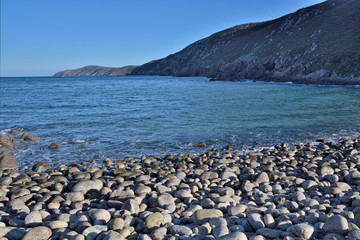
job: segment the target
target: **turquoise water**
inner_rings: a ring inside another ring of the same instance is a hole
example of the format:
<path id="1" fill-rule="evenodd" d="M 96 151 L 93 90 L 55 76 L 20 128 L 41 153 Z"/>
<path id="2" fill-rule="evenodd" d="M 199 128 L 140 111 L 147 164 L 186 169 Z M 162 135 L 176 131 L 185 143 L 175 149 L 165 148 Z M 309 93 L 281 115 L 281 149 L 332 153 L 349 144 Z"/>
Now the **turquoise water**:
<path id="1" fill-rule="evenodd" d="M 184 78 L 149 76 L 125 76 L 123 77 L 55 78 L 1 78 L 1 113 L 0 128 L 4 133 L 10 129 L 23 129 L 42 138 L 38 143 L 19 143 L 15 145 L 17 158 L 23 165 L 41 160 L 52 163 L 73 162 L 94 159 L 101 161 L 106 157 L 122 158 L 131 155 L 153 154 L 160 155 L 183 151 L 201 153 L 206 149 L 193 148 L 192 144 L 204 141 L 209 148 L 215 147 L 220 148 L 228 144 L 233 144 L 240 149 L 257 146 L 269 146 L 286 141 L 290 143 L 307 142 L 320 138 L 337 140 L 342 137 L 354 138 L 360 135 L 360 88 L 282 84 L 238 82 L 210 82 L 205 78 Z M 56 151 L 46 149 L 51 142 L 59 143 L 63 147 Z"/>

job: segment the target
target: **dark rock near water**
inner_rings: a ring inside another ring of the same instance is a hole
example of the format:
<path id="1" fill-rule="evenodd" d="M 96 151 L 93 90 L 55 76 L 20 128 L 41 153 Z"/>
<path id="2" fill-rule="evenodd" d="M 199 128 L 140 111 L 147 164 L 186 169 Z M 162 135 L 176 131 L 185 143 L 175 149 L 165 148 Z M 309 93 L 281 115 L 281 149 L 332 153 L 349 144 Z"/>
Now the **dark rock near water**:
<path id="1" fill-rule="evenodd" d="M 11 155 L 6 155 L 1 157 L 0 158 L 0 170 L 15 169 L 19 168 L 18 167 L 18 163 L 15 156 Z"/>
<path id="2" fill-rule="evenodd" d="M 58 149 L 62 147 L 56 143 L 52 143 L 47 147 L 50 149 Z"/>
<path id="3" fill-rule="evenodd" d="M 38 172 L 43 172 L 51 168 L 49 165 L 44 162 L 39 162 L 35 164 L 32 168 L 33 171 Z"/>
<path id="4" fill-rule="evenodd" d="M 11 145 L 16 142 L 15 139 L 15 137 L 10 135 L 0 135 L 0 145 L 6 146 L 7 145 Z"/>
<path id="5" fill-rule="evenodd" d="M 193 147 L 204 148 L 206 147 L 206 143 L 204 142 L 199 142 L 201 143 L 194 144 Z"/>
<path id="6" fill-rule="evenodd" d="M 28 141 L 38 141 L 39 139 L 39 137 L 34 136 L 27 132 L 25 132 L 25 134 L 24 132 L 20 138 L 21 140 Z"/>

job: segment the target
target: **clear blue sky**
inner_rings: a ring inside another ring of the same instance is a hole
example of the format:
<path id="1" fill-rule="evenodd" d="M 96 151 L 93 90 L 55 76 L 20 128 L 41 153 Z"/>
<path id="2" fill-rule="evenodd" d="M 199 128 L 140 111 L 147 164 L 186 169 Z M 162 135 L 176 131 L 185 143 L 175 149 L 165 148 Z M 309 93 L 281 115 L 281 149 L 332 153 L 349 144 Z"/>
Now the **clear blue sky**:
<path id="1" fill-rule="evenodd" d="M 238 0 L 152 0 L 48 0 L 1 0 L 1 76 L 49 76 L 61 70 L 77 68 L 87 65 L 96 65 L 117 67 L 127 65 L 139 65 L 155 59 L 161 58 L 178 51 L 197 40 L 208 36 L 218 31 L 243 23 L 263 21 L 271 19 L 323 1 L 324 0 L 256 0 L 252 1 Z"/>

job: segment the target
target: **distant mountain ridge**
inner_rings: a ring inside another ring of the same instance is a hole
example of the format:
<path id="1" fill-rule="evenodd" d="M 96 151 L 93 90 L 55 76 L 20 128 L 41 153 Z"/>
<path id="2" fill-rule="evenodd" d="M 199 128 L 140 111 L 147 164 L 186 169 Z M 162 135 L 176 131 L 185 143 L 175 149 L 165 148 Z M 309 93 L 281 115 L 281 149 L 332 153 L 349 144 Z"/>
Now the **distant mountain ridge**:
<path id="1" fill-rule="evenodd" d="M 117 68 L 107 67 L 97 66 L 93 65 L 89 65 L 81 68 L 71 70 L 67 70 L 59 72 L 54 75 L 55 77 L 76 76 L 119 76 L 126 75 L 130 73 L 138 66 L 126 66 Z"/>
<path id="2" fill-rule="evenodd" d="M 218 80 L 234 80 L 249 79 L 271 81 L 290 81 L 300 83 L 333 84 L 360 84 L 360 0 L 329 0 L 322 3 L 305 8 L 271 21 L 239 25 L 219 32 L 193 43 L 182 50 L 165 58 L 147 63 L 133 70 L 130 74 L 141 75 L 205 76 Z"/>
<path id="3" fill-rule="evenodd" d="M 273 20 L 264 22 L 243 24 L 218 32 L 206 38 L 200 40 L 186 47 L 180 51 L 164 58 L 146 63 L 138 67 L 132 66 L 121 68 L 110 68 L 95 66 L 89 66 L 78 69 L 59 72 L 54 76 L 78 76 L 101 75 L 108 76 L 129 74 L 134 75 L 161 75 L 184 76 L 205 76 L 214 80 L 235 81 L 247 79 L 267 81 L 304 83 L 309 84 L 360 84 L 360 0 L 328 0 L 319 4 L 301 9 L 295 12 Z"/>

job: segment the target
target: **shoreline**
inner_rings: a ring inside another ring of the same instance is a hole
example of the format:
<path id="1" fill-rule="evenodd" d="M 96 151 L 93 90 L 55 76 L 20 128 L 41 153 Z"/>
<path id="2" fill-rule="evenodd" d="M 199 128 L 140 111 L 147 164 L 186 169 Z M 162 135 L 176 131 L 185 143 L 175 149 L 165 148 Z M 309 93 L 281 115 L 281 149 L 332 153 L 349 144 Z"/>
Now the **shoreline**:
<path id="1" fill-rule="evenodd" d="M 359 77 L 356 78 L 346 77 L 334 79 L 329 78 L 310 80 L 305 80 L 304 81 L 305 77 L 300 78 L 295 76 L 294 77 L 278 78 L 273 78 L 235 79 L 231 79 L 215 78 L 211 76 L 203 75 L 158 75 L 154 74 L 146 75 L 129 74 L 125 75 L 84 75 L 62 76 L 54 76 L 56 75 L 48 76 L 23 76 L 15 77 L 17 76 L 4 77 L 0 77 L 0 79 L 13 78 L 65 78 L 76 78 L 74 79 L 81 78 L 106 78 L 127 77 L 150 76 L 173 77 L 177 77 L 181 78 L 184 77 L 188 77 L 208 78 L 210 82 L 214 82 L 218 81 L 223 82 L 251 82 L 283 84 L 295 84 L 299 85 L 322 86 L 328 86 L 349 87 L 353 87 L 358 88 L 360 85 L 360 81 Z"/>
<path id="2" fill-rule="evenodd" d="M 181 153 L 176 156 L 145 156 L 120 160 L 105 159 L 103 164 L 83 162 L 54 168 L 43 162 L 37 163 L 30 169 L 0 171 L 0 214 L 1 218 L 0 237 L 11 239 L 32 239 L 41 231 L 44 239 L 254 239 L 307 239 L 342 238 L 355 239 L 360 233 L 360 186 L 360 137 L 353 140 L 344 140 L 337 142 L 318 141 L 316 145 L 308 144 L 299 144 L 291 149 L 286 143 L 254 152 L 237 151 L 230 146 L 226 149 L 208 151 L 198 155 Z M 29 139 L 35 136 L 27 135 Z"/>
<path id="3" fill-rule="evenodd" d="M 242 153 L 259 152 L 265 148 L 273 148 L 278 142 L 286 142 L 290 148 L 294 148 L 298 143 L 304 143 L 317 144 L 317 139 L 329 142 L 334 142 L 356 138 L 359 134 L 358 131 L 350 131 L 345 134 L 340 131 L 329 135 L 325 134 L 320 135 L 316 134 L 312 136 L 299 136 L 296 138 L 285 136 L 264 142 L 260 139 L 253 139 L 247 142 L 240 142 L 230 138 L 231 142 L 224 139 L 210 139 L 206 138 L 202 141 L 185 141 L 180 145 L 176 142 L 176 148 L 174 144 L 167 148 L 164 144 L 150 148 L 139 149 L 136 151 L 129 146 L 125 149 L 114 151 L 108 146 L 104 146 L 104 148 L 100 148 L 96 141 L 89 138 L 54 138 L 50 135 L 47 135 L 42 132 L 35 136 L 32 136 L 39 139 L 35 141 L 21 139 L 23 133 L 30 134 L 24 129 L 16 130 L 9 128 L 0 130 L 0 136 L 9 135 L 14 137 L 14 143 L 8 144 L 12 149 L 6 149 L 1 150 L 2 142 L 0 137 L 0 158 L 4 150 L 6 154 L 15 156 L 19 164 L 19 169 L 25 167 L 30 168 L 37 162 L 42 161 L 54 167 L 58 167 L 63 164 L 68 165 L 75 164 L 82 161 L 87 162 L 95 161 L 100 166 L 105 158 L 113 160 L 133 158 L 140 158 L 144 156 L 155 156 L 162 159 L 168 155 L 177 155 L 182 152 L 196 156 L 200 156 L 205 152 L 215 149 L 222 151 L 230 146 L 232 152 L 236 151 Z M 115 150 L 123 145 L 113 145 Z M 55 144 L 56 147 L 50 147 Z"/>

